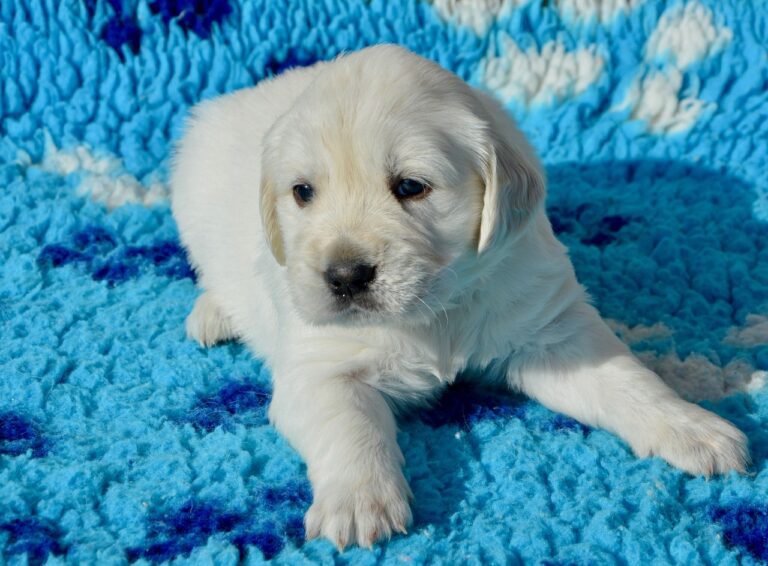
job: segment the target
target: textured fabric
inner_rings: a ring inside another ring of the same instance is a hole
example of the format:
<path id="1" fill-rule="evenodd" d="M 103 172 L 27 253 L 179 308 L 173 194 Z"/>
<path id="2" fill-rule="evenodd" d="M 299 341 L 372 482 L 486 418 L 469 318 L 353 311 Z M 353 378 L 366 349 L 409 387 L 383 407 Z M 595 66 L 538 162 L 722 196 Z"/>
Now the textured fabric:
<path id="1" fill-rule="evenodd" d="M 174 563 L 346 563 L 751 564 L 768 560 L 768 393 L 764 388 L 768 357 L 768 10 L 758 1 L 525 0 L 345 1 L 337 0 L 2 0 L 0 7 L 0 530 L 0 562 L 70 564 Z M 550 180 L 549 212 L 558 235 L 570 248 L 577 272 L 614 328 L 644 360 L 680 391 L 736 423 L 748 435 L 754 460 L 751 475 L 711 479 L 687 476 L 658 459 L 636 460 L 623 442 L 606 432 L 590 429 L 524 398 L 453 388 L 438 405 L 404 421 L 399 435 L 415 500 L 411 534 L 341 555 L 326 541 L 303 542 L 302 517 L 312 498 L 302 461 L 266 422 L 270 388 L 268 372 L 237 343 L 203 350 L 185 338 L 182 323 L 198 294 L 166 202 L 169 155 L 191 104 L 284 71 L 377 42 L 398 42 L 497 93 L 544 158 Z"/>

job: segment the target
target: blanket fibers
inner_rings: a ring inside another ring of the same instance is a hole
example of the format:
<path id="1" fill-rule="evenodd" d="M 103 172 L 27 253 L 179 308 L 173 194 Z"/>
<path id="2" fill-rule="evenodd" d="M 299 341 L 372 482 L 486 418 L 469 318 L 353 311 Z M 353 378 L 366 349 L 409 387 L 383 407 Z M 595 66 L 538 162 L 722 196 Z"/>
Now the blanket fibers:
<path id="1" fill-rule="evenodd" d="M 1 0 L 0 19 L 0 562 L 11 564 L 326 564 L 752 564 L 768 561 L 768 392 L 764 387 L 768 358 L 768 10 L 762 2 L 741 0 L 433 0 Z M 642 358 L 683 394 L 734 422 L 748 435 L 754 462 L 749 474 L 710 479 L 688 476 L 656 458 L 639 460 L 613 435 L 583 426 L 524 398 L 451 388 L 440 403 L 402 422 L 400 439 L 413 492 L 415 524 L 407 536 L 340 554 L 326 541 L 303 542 L 302 517 L 312 498 L 302 461 L 265 420 L 271 387 L 268 372 L 237 343 L 204 350 L 184 337 L 183 321 L 198 294 L 167 204 L 169 155 L 193 103 L 376 42 L 398 42 L 498 95 L 544 158 L 550 181 L 548 207 L 554 226 L 604 316 Z"/>

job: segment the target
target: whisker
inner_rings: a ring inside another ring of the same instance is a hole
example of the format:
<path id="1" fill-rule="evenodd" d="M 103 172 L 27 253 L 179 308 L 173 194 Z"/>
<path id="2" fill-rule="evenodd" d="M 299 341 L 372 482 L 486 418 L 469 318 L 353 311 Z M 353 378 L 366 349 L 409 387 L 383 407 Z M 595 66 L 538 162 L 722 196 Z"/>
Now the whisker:
<path id="1" fill-rule="evenodd" d="M 416 296 L 417 299 L 431 312 L 433 316 L 437 319 L 437 315 L 435 311 L 422 299 L 420 297 Z"/>

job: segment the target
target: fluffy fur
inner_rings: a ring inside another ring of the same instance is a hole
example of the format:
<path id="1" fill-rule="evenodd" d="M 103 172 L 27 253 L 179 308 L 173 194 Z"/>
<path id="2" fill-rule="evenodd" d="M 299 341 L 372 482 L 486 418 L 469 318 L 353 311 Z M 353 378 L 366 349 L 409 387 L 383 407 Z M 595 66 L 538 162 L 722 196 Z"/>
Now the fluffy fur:
<path id="1" fill-rule="evenodd" d="M 271 81 L 199 105 L 178 150 L 173 181 L 173 210 L 203 291 L 186 324 L 190 336 L 205 344 L 237 336 L 269 364 L 275 385 L 269 418 L 306 460 L 315 498 L 305 518 L 307 537 L 325 536 L 339 546 L 368 544 L 407 528 L 411 520 L 410 491 L 402 472 L 403 458 L 396 441 L 395 411 L 431 400 L 465 368 L 488 368 L 485 374 L 589 425 L 603 427 L 622 437 L 639 456 L 657 455 L 693 475 L 744 471 L 748 458 L 745 436 L 725 420 L 681 399 L 628 351 L 601 319 L 577 281 L 565 248 L 556 240 L 544 210 L 545 174 L 529 144 L 497 103 L 438 66 L 395 46 L 376 46 L 314 67 L 288 72 Z M 354 301 L 339 302 L 322 276 L 330 263 L 346 257 L 363 258 L 377 268 L 370 290 Z M 433 190 L 425 197 L 399 202 L 391 192 L 392 179 L 404 177 L 426 181 Z M 302 208 L 291 195 L 295 183 L 312 183 L 316 197 Z"/>

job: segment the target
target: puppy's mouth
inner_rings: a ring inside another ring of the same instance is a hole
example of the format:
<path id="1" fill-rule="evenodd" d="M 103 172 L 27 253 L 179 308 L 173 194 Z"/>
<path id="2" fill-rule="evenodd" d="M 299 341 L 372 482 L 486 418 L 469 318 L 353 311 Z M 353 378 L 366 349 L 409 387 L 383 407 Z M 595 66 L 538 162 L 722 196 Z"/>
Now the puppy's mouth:
<path id="1" fill-rule="evenodd" d="M 311 284 L 303 286 L 290 285 L 290 291 L 300 314 L 305 321 L 313 325 L 365 326 L 378 325 L 386 326 L 419 323 L 436 315 L 429 299 L 433 290 L 433 277 L 409 277 L 406 269 L 383 268 L 380 263 L 374 270 L 343 268 L 333 275 L 312 269 Z M 304 279 L 299 271 L 291 278 L 295 281 Z M 298 264 L 297 268 L 303 268 L 305 264 Z"/>
<path id="2" fill-rule="evenodd" d="M 331 300 L 333 315 L 340 323 L 346 321 L 355 322 L 370 320 L 376 318 L 381 315 L 381 308 L 371 292 L 367 292 L 361 295 L 342 294 L 334 295 Z"/>

